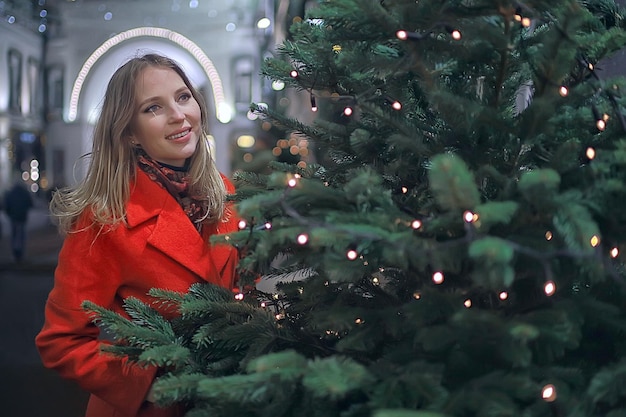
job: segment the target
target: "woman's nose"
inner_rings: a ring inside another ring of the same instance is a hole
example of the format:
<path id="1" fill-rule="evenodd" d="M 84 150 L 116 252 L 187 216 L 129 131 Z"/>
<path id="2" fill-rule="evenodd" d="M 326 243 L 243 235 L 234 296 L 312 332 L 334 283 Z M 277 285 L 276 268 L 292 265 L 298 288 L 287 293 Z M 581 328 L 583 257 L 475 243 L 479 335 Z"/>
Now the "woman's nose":
<path id="1" fill-rule="evenodd" d="M 185 114 L 182 108 L 177 104 L 175 104 L 171 106 L 170 111 L 170 118 L 175 121 L 185 119 Z"/>

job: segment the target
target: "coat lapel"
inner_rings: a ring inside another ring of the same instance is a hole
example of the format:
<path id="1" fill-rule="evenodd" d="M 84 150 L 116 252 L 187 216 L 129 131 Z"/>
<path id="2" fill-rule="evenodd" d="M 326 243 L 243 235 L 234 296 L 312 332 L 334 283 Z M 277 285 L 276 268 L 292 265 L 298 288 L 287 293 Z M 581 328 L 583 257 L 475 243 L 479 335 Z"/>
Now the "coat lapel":
<path id="1" fill-rule="evenodd" d="M 136 227 L 147 221 L 156 217 L 153 230 L 148 238 L 148 243 L 204 279 L 210 277 L 212 267 L 208 247 L 174 198 L 170 196 L 168 192 L 153 181 L 141 170 L 137 170 L 136 182 L 131 191 L 131 195 L 127 208 L 127 220 L 130 228 Z"/>

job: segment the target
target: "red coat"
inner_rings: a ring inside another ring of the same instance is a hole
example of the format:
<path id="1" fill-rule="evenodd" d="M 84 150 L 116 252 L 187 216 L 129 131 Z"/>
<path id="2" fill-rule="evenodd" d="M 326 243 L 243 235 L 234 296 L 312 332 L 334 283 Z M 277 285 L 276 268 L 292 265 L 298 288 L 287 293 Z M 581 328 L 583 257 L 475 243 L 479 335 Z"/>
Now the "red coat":
<path id="1" fill-rule="evenodd" d="M 185 293 L 192 284 L 205 281 L 233 288 L 237 258 L 236 250 L 229 246 L 209 246 L 206 242 L 211 234 L 236 231 L 238 221 L 233 214 L 228 221 L 203 228 L 203 237 L 198 233 L 175 199 L 142 171 L 138 170 L 136 183 L 127 206 L 127 227 L 121 225 L 109 232 L 99 234 L 93 227 L 68 235 L 60 252 L 54 283 L 45 307 L 45 324 L 36 338 L 36 344 L 44 365 L 58 371 L 62 377 L 76 380 L 81 387 L 91 394 L 85 417 L 174 417 L 182 414 L 174 409 L 160 409 L 143 401 L 155 377 L 156 368 L 144 369 L 100 351 L 100 331 L 81 307 L 82 301 L 89 300 L 103 307 L 122 313 L 122 300 L 130 296 L 149 301 L 146 293 L 152 288 L 161 288 Z M 229 193 L 234 191 L 232 184 L 224 177 Z"/>

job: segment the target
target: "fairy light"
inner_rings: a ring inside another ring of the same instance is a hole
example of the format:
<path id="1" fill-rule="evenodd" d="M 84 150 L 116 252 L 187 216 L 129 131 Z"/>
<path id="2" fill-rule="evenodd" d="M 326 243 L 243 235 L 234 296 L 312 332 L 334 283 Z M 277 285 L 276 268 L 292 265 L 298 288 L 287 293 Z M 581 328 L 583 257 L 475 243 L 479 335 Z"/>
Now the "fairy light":
<path id="1" fill-rule="evenodd" d="M 411 223 L 411 227 L 416 230 L 421 228 L 422 224 L 422 222 L 421 221 L 416 219 Z"/>
<path id="2" fill-rule="evenodd" d="M 604 131 L 606 128 L 606 121 L 602 119 L 598 119 L 596 122 L 596 126 L 599 131 Z"/>
<path id="3" fill-rule="evenodd" d="M 346 116 L 351 116 L 353 114 L 353 110 L 350 106 L 344 108 L 343 113 Z"/>
<path id="4" fill-rule="evenodd" d="M 245 229 L 247 227 L 247 223 L 244 219 L 240 220 L 238 224 L 238 228 L 241 230 Z"/>
<path id="5" fill-rule="evenodd" d="M 421 294 L 418 292 L 414 292 L 413 294 L 413 298 L 417 300 L 421 299 Z"/>
<path id="6" fill-rule="evenodd" d="M 461 32 L 457 29 L 451 31 L 451 35 L 453 39 L 458 41 L 459 40 L 462 38 Z"/>
<path id="7" fill-rule="evenodd" d="M 316 100 L 314 95 L 311 95 L 310 98 L 311 107 L 311 111 L 316 112 L 318 111 L 318 106 L 317 108 Z"/>
<path id="8" fill-rule="evenodd" d="M 270 222 L 266 222 L 264 226 L 266 230 L 268 230 L 272 229 L 272 224 Z"/>
<path id="9" fill-rule="evenodd" d="M 261 302 L 260 305 L 261 308 L 266 308 L 267 305 L 266 302 Z"/>
<path id="10" fill-rule="evenodd" d="M 438 271 L 433 274 L 432 279 L 435 284 L 440 284 L 444 282 L 444 277 L 443 273 Z"/>
<path id="11" fill-rule="evenodd" d="M 551 384 L 546 384 L 542 389 L 542 391 L 541 395 L 543 400 L 547 402 L 553 402 L 556 400 L 557 396 L 556 388 L 555 386 Z"/>
<path id="12" fill-rule="evenodd" d="M 561 86 L 559 89 L 559 93 L 562 97 L 566 97 L 569 93 L 569 89 L 565 86 Z"/>
<path id="13" fill-rule="evenodd" d="M 237 293 L 234 297 L 236 300 L 240 301 L 244 299 L 244 294 L 240 292 L 241 293 Z"/>
<path id="14" fill-rule="evenodd" d="M 617 247 L 613 247 L 610 252 L 610 256 L 613 258 L 617 258 L 619 255 L 619 249 Z"/>
<path id="15" fill-rule="evenodd" d="M 595 158 L 596 154 L 595 149 L 592 147 L 588 147 L 586 150 L 586 156 L 589 160 L 593 160 Z"/>
<path id="16" fill-rule="evenodd" d="M 499 297 L 500 299 L 504 301 L 504 300 L 508 299 L 508 293 L 506 291 L 502 291 L 501 293 L 500 291 Z"/>
<path id="17" fill-rule="evenodd" d="M 297 241 L 300 245 L 304 245 L 305 244 L 308 242 L 309 238 L 307 234 L 301 234 L 297 236 Z"/>
<path id="18" fill-rule="evenodd" d="M 465 211 L 463 215 L 465 222 L 470 223 L 472 223 L 474 220 L 474 213 L 473 213 L 470 211 Z"/>
<path id="19" fill-rule="evenodd" d="M 472 302 L 471 299 L 467 299 L 464 301 L 464 305 L 466 308 L 470 308 L 472 306 Z"/>
<path id="20" fill-rule="evenodd" d="M 552 240 L 553 236 L 553 233 L 550 231 L 546 231 L 545 235 L 545 239 L 548 241 Z"/>
<path id="21" fill-rule="evenodd" d="M 408 188 L 404 186 L 402 188 L 401 186 L 401 191 L 404 195 L 405 194 L 408 192 Z"/>
<path id="22" fill-rule="evenodd" d="M 398 111 L 402 109 L 402 104 L 398 101 L 397 100 L 392 102 L 391 106 L 393 109 Z"/>
<path id="23" fill-rule="evenodd" d="M 544 286 L 544 291 L 547 296 L 551 296 L 555 294 L 556 290 L 556 285 L 553 281 L 549 280 L 551 281 L 547 281 Z"/>
<path id="24" fill-rule="evenodd" d="M 424 35 L 421 35 L 415 32 L 411 32 L 404 30 L 397 30 L 395 34 L 398 39 L 405 41 L 409 39 L 418 40 L 422 39 Z"/>
<path id="25" fill-rule="evenodd" d="M 358 255 L 358 253 L 356 250 L 352 249 L 349 249 L 346 255 L 348 259 L 353 261 L 353 260 L 357 259 Z"/>
<path id="26" fill-rule="evenodd" d="M 595 248 L 596 247 L 600 244 L 600 238 L 596 235 L 594 235 L 590 240 L 590 242 L 591 246 Z"/>
<path id="27" fill-rule="evenodd" d="M 360 325 L 366 322 L 362 319 L 360 318 L 356 318 L 358 319 L 355 319 L 355 324 Z"/>
<path id="28" fill-rule="evenodd" d="M 291 70 L 290 72 L 290 76 L 293 78 L 297 78 L 298 76 L 299 75 L 297 70 Z"/>
<path id="29" fill-rule="evenodd" d="M 527 17 L 522 17 L 521 22 L 522 26 L 527 28 L 528 27 L 531 25 L 531 19 Z"/>

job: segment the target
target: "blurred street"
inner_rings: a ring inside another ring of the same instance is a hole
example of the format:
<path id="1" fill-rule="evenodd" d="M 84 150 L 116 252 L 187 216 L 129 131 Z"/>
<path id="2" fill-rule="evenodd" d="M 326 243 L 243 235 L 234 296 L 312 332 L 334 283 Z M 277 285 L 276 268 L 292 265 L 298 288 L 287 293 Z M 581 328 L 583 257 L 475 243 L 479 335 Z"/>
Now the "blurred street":
<path id="1" fill-rule="evenodd" d="M 50 221 L 45 203 L 38 201 L 35 209 L 29 213 L 28 232 L 24 258 L 20 264 L 15 264 L 11 255 L 8 219 L 5 214 L 0 212 L 2 231 L 0 242 L 0 331 L 3 336 L 0 345 L 0 375 L 3 387 L 0 391 L 0 401 L 3 417 L 82 417 L 86 405 L 87 395 L 71 382 L 63 380 L 54 372 L 43 368 L 34 345 L 34 338 L 43 323 L 45 301 L 53 283 L 53 274 L 62 240 Z"/>

